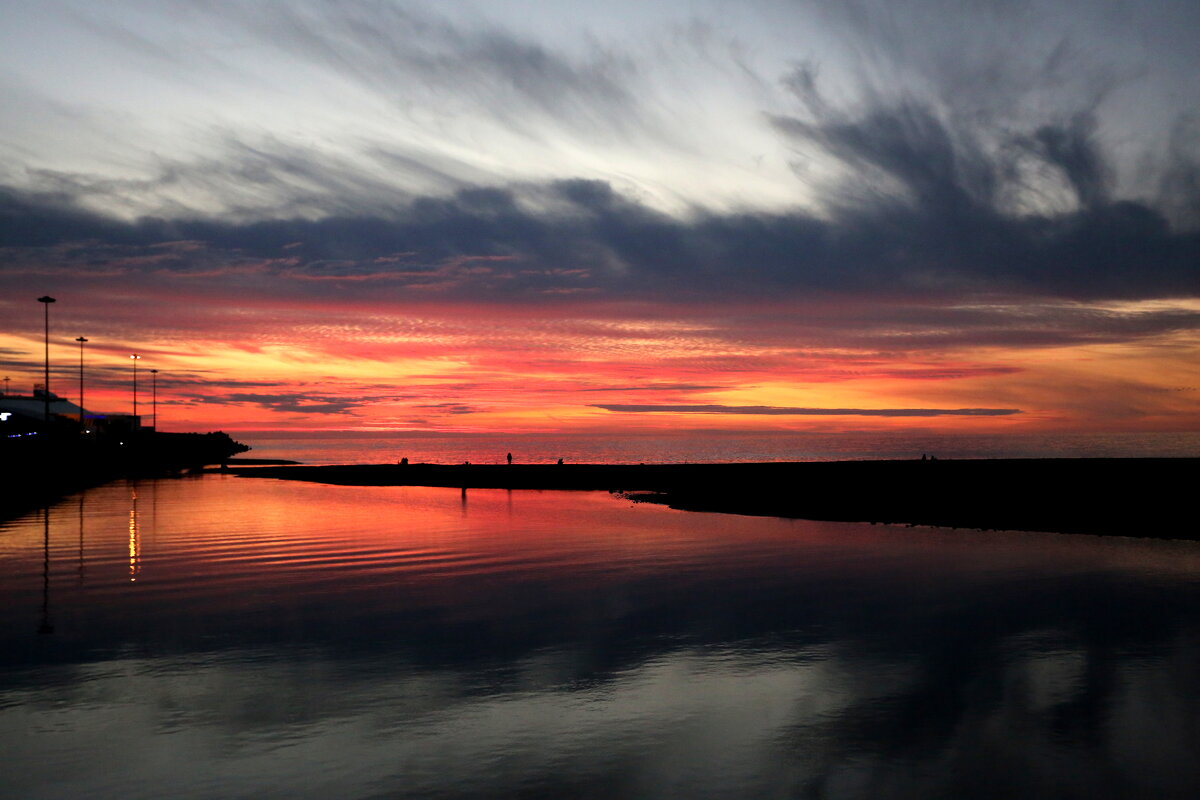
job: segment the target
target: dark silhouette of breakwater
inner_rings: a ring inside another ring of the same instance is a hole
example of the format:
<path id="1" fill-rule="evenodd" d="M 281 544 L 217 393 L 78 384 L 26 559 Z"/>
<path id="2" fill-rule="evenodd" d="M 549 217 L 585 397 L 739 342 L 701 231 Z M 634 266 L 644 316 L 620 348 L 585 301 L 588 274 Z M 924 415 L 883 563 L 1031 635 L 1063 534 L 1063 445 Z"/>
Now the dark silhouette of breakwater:
<path id="1" fill-rule="evenodd" d="M 240 475 L 349 485 L 524 489 L 601 490 L 624 493 L 636 501 L 660 503 L 679 509 L 794 518 L 983 529 L 1020 530 L 1193 539 L 1200 535 L 1190 497 L 1200 472 L 1200 458 L 1080 459 L 994 459 L 635 465 L 435 465 L 429 464 L 316 466 L 232 468 Z"/>
<path id="2" fill-rule="evenodd" d="M 129 431 L 122 435 L 78 434 L 73 429 L 0 440 L 0 459 L 6 466 L 5 484 L 0 497 L 0 518 L 8 518 L 54 501 L 70 493 L 121 478 L 159 477 L 199 470 L 208 465 L 227 463 L 234 455 L 251 449 L 222 432 L 200 433 L 165 433 L 148 430 Z"/>

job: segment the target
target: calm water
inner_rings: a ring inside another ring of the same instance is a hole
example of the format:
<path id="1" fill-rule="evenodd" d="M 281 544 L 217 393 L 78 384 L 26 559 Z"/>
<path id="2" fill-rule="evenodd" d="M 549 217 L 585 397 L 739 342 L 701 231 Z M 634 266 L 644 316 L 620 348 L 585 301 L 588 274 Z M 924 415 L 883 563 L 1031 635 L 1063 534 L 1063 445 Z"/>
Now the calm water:
<path id="1" fill-rule="evenodd" d="M 446 463 L 503 463 L 506 452 L 512 452 L 517 463 L 553 463 L 559 456 L 572 463 L 643 463 L 806 461 L 917 458 L 924 452 L 945 458 L 1157 457 L 1200 457 L 1200 432 L 1176 433 L 1098 434 L 949 435 L 898 433 L 783 434 L 778 432 L 752 435 L 722 433 L 670 436 L 630 435 L 626 436 L 465 434 L 457 436 L 317 435 L 283 437 L 276 433 L 236 432 L 233 437 L 253 447 L 248 457 L 291 459 L 313 464 L 395 463 L 405 456 L 413 462 Z"/>
<path id="2" fill-rule="evenodd" d="M 630 503 L 605 494 L 324 486 L 215 476 L 106 486 L 0 527 L 0 796 L 7 798 L 570 798 L 1193 798 L 1200 782 L 1200 548 L 1192 543 L 1016 533 L 975 533 L 696 514 Z"/>

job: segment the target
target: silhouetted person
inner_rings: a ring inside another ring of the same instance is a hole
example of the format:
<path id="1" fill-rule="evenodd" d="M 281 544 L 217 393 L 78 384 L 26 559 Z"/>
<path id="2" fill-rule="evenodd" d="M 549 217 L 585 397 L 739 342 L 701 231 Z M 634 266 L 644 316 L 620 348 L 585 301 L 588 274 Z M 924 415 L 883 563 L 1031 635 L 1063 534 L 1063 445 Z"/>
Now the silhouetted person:
<path id="1" fill-rule="evenodd" d="M 557 463 L 558 465 L 562 465 L 564 462 L 563 458 L 560 457 L 557 461 Z"/>
<path id="2" fill-rule="evenodd" d="M 511 452 L 510 452 L 506 454 L 507 465 L 511 465 L 512 463 L 513 457 Z"/>

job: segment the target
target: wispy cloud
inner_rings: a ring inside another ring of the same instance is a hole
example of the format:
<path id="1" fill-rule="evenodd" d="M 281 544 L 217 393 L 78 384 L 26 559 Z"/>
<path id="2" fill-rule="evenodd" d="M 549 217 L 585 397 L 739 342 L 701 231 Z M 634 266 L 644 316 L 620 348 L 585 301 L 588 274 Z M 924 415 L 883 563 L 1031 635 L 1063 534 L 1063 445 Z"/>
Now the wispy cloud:
<path id="1" fill-rule="evenodd" d="M 1020 409 L 966 408 L 948 409 L 893 408 L 875 409 L 851 408 L 811 408 L 764 406 L 733 406 L 713 404 L 700 405 L 616 404 L 595 404 L 594 407 L 610 411 L 628 413 L 666 413 L 783 416 L 847 416 L 902 417 L 975 416 L 1007 416 L 1021 413 Z"/>

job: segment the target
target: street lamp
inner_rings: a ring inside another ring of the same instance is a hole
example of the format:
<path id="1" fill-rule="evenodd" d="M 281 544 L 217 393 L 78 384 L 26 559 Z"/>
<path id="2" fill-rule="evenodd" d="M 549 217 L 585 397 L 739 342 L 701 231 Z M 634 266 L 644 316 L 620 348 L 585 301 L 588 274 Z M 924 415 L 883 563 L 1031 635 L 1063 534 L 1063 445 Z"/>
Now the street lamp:
<path id="1" fill-rule="evenodd" d="M 86 430 L 84 403 L 84 350 L 83 345 L 89 340 L 85 337 L 81 336 L 75 339 L 80 345 L 79 374 L 79 396 L 80 418 L 80 426 L 82 432 Z"/>
<path id="2" fill-rule="evenodd" d="M 45 346 L 44 369 L 44 421 L 48 426 L 50 415 L 49 411 L 50 399 L 49 376 L 48 320 L 48 310 L 50 304 L 56 302 L 56 299 L 47 295 L 42 297 L 38 298 L 38 302 L 43 303 L 44 307 L 44 338 Z"/>
<path id="3" fill-rule="evenodd" d="M 141 356 L 137 354 L 132 354 L 128 357 L 133 361 L 133 409 L 134 425 L 137 426 L 137 363 L 141 358 Z"/>
<path id="4" fill-rule="evenodd" d="M 157 406 L 156 381 L 157 369 L 152 369 L 150 370 L 152 377 L 152 426 L 155 433 L 157 433 Z"/>

